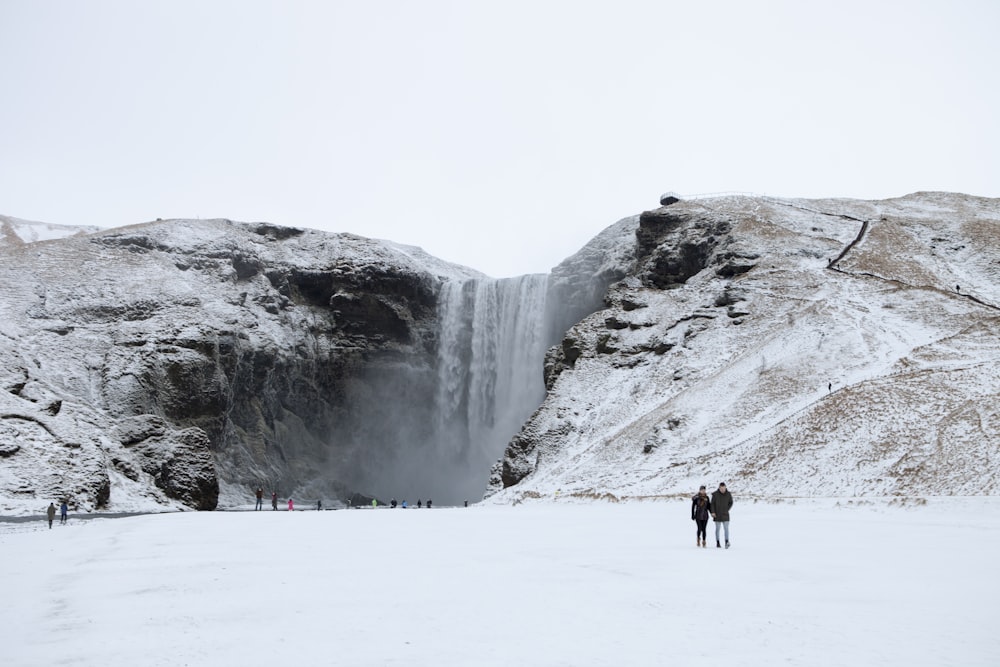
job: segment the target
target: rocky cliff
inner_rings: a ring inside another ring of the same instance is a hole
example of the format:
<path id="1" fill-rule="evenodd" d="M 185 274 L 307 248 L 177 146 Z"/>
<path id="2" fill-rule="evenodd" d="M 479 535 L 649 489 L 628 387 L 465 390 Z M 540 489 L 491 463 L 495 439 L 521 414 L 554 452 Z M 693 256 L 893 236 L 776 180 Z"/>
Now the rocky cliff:
<path id="1" fill-rule="evenodd" d="M 766 495 L 968 494 L 1000 492 L 1000 201 L 945 193 L 920 193 L 889 201 L 787 200 L 758 197 L 729 197 L 673 203 L 622 222 L 615 232 L 633 244 L 633 258 L 620 254 L 614 273 L 625 275 L 605 294 L 605 307 L 576 324 L 546 358 L 547 399 L 511 443 L 493 472 L 490 491 L 500 503 L 542 496 L 639 497 L 687 493 L 726 480 L 736 493 Z"/>
<path id="2" fill-rule="evenodd" d="M 0 492 L 14 509 L 21 500 L 33 506 L 41 499 L 68 497 L 80 508 L 151 506 L 213 508 L 229 484 L 236 499 L 260 484 L 286 495 L 296 491 L 337 500 L 362 490 L 350 483 L 367 448 L 378 448 L 378 426 L 370 413 L 405 404 L 431 384 L 437 342 L 436 309 L 441 280 L 475 278 L 475 272 L 441 263 L 418 250 L 356 237 L 273 226 L 214 220 L 157 222 L 80 237 L 7 246 L 0 257 L 0 443 Z M 409 384 L 389 381 L 405 363 Z"/>

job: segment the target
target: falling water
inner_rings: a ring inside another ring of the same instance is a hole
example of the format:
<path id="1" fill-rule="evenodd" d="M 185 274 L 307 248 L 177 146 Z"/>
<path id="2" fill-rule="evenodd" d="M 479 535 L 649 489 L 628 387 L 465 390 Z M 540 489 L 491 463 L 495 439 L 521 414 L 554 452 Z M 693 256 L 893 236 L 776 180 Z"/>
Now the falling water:
<path id="1" fill-rule="evenodd" d="M 431 498 L 439 505 L 479 499 L 485 490 L 491 466 L 501 456 L 507 443 L 544 399 L 543 367 L 547 341 L 546 295 L 548 276 L 543 274 L 504 279 L 445 280 L 438 295 L 436 353 L 430 358 L 400 358 L 371 367 L 364 381 L 351 385 L 346 401 L 351 407 L 338 421 L 334 439 L 348 455 L 332 462 L 338 474 L 353 487 L 384 500 Z"/>
<path id="2" fill-rule="evenodd" d="M 546 275 L 538 274 L 498 280 L 485 279 L 446 283 L 441 292 L 439 310 L 440 333 L 438 355 L 438 376 L 435 412 L 441 443 L 448 453 L 478 468 L 469 470 L 483 481 L 491 463 L 499 457 L 507 443 L 544 398 L 543 363 L 546 346 Z"/>

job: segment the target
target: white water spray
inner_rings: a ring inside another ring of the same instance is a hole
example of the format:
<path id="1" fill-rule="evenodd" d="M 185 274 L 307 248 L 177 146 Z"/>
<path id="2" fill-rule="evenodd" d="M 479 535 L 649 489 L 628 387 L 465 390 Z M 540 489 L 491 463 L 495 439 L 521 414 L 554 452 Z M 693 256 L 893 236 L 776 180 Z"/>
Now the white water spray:
<path id="1" fill-rule="evenodd" d="M 483 487 L 490 466 L 502 453 L 505 446 L 544 398 L 543 364 L 546 347 L 546 307 L 547 275 L 539 274 L 499 280 L 485 279 L 445 283 L 439 301 L 439 324 L 438 375 L 435 414 L 441 453 L 464 463 L 469 474 Z"/>

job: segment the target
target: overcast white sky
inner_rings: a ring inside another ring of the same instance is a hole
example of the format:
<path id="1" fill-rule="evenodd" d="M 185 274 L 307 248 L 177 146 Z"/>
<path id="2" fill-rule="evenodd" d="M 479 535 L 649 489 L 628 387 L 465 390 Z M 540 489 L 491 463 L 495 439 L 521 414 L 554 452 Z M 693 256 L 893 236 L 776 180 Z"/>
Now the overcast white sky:
<path id="1" fill-rule="evenodd" d="M 890 197 L 928 188 L 1000 197 L 1000 1 L 740 1 L 490 2 L 157 1 L 0 0 L 0 214 L 55 223 L 116 226 L 165 217 L 226 217 L 349 232 L 422 246 L 432 254 L 499 276 L 547 271 L 615 220 L 657 205 L 660 192 L 696 193 L 733 190 L 792 196 Z"/>

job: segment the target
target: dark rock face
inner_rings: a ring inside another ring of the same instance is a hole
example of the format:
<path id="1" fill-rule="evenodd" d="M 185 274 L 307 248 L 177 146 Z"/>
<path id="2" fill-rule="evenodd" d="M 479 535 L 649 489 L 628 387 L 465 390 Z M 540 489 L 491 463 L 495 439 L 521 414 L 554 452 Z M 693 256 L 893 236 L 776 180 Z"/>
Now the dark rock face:
<path id="1" fill-rule="evenodd" d="M 137 491 L 150 479 L 165 497 L 196 509 L 214 509 L 220 494 L 220 482 L 248 490 L 261 485 L 285 495 L 309 481 L 316 497 L 345 498 L 353 465 L 377 439 L 363 440 L 378 423 L 392 420 L 392 400 L 407 401 L 408 392 L 426 396 L 433 375 L 437 296 L 442 279 L 384 244 L 349 235 L 332 235 L 265 224 L 242 224 L 223 221 L 159 221 L 51 244 L 6 249 L 0 272 L 0 304 L 27 304 L 8 324 L 20 326 L 18 337 L 0 339 L 0 351 L 7 360 L 22 358 L 22 349 L 39 350 L 32 365 L 0 364 L 0 385 L 9 402 L 43 426 L 17 426 L 1 439 L 5 459 L 23 467 L 25 484 L 32 494 L 63 493 L 57 483 L 40 482 L 34 472 L 42 441 L 84 444 L 90 472 L 75 468 L 87 493 L 65 492 L 84 506 L 101 507 L 116 493 L 106 471 L 121 473 L 121 484 L 135 483 Z M 417 384 L 407 388 L 392 380 L 400 364 L 406 364 Z M 40 430 L 38 450 L 21 445 L 23 428 Z M 30 279 L 18 272 L 19 257 L 30 249 Z M 373 399 L 378 407 L 361 410 L 357 405 Z"/>
<path id="2" fill-rule="evenodd" d="M 239 330 L 196 329 L 193 339 L 172 342 L 176 350 L 160 348 L 148 358 L 143 386 L 155 387 L 155 394 L 141 398 L 144 406 L 156 402 L 174 425 L 201 428 L 213 444 L 221 473 L 228 479 L 246 478 L 247 487 L 258 483 L 289 490 L 318 473 L 316 466 L 334 468 L 338 459 L 347 463 L 357 454 L 359 432 L 369 433 L 380 420 L 368 414 L 366 396 L 381 394 L 401 353 L 427 361 L 433 350 L 432 322 L 436 301 L 436 286 L 429 275 L 402 275 L 392 268 L 362 267 L 360 271 L 345 263 L 331 270 L 267 266 L 267 281 L 280 296 L 261 300 L 267 312 L 307 311 L 309 328 L 290 337 L 294 344 L 286 348 L 278 342 L 262 344 Z M 318 494 L 341 497 L 349 487 L 335 478 Z M 330 439 L 343 445 L 342 449 L 328 447 Z M 342 466 L 340 474 L 351 475 Z"/>
<path id="3" fill-rule="evenodd" d="M 728 239 L 724 238 L 731 228 L 730 220 L 713 212 L 701 212 L 693 213 L 688 209 L 662 207 L 653 211 L 644 212 L 639 218 L 639 227 L 636 233 L 637 245 L 637 255 L 641 264 L 638 274 L 644 285 L 663 289 L 682 284 L 708 266 L 717 248 Z"/>
<path id="4" fill-rule="evenodd" d="M 217 508 L 219 488 L 208 436 L 199 428 L 189 428 L 178 431 L 170 428 L 164 420 L 154 415 L 140 415 L 123 419 L 118 425 L 118 438 L 123 445 L 134 453 L 142 470 L 152 476 L 157 486 L 168 496 L 198 510 L 211 510 Z M 135 468 L 125 461 L 116 459 L 115 466 L 127 476 L 134 476 Z"/>
<path id="5" fill-rule="evenodd" d="M 625 313 L 644 309 L 648 305 L 633 292 L 640 286 L 658 289 L 668 289 L 682 284 L 710 266 L 722 265 L 718 270 L 719 275 L 735 275 L 753 268 L 751 260 L 757 256 L 750 252 L 724 251 L 734 243 L 730 237 L 731 221 L 724 215 L 695 207 L 664 206 L 623 220 L 610 227 L 575 256 L 567 260 L 553 271 L 551 300 L 567 306 L 566 317 L 555 319 L 564 331 L 591 313 L 607 308 Z M 580 338 L 571 332 L 546 354 L 544 373 L 546 388 L 551 390 L 561 372 L 572 368 L 585 349 Z M 626 318 L 610 314 L 603 317 L 604 327 L 613 331 L 640 327 Z M 591 348 L 598 354 L 609 354 L 618 350 L 611 335 L 601 334 Z M 674 344 L 658 341 L 643 348 L 658 355 L 665 354 Z"/>
<path id="6" fill-rule="evenodd" d="M 565 370 L 573 368 L 577 359 L 583 354 L 582 342 L 570 333 L 565 336 L 559 345 L 551 346 L 546 355 L 544 365 L 544 374 L 546 389 L 551 390 L 560 374 Z"/>

